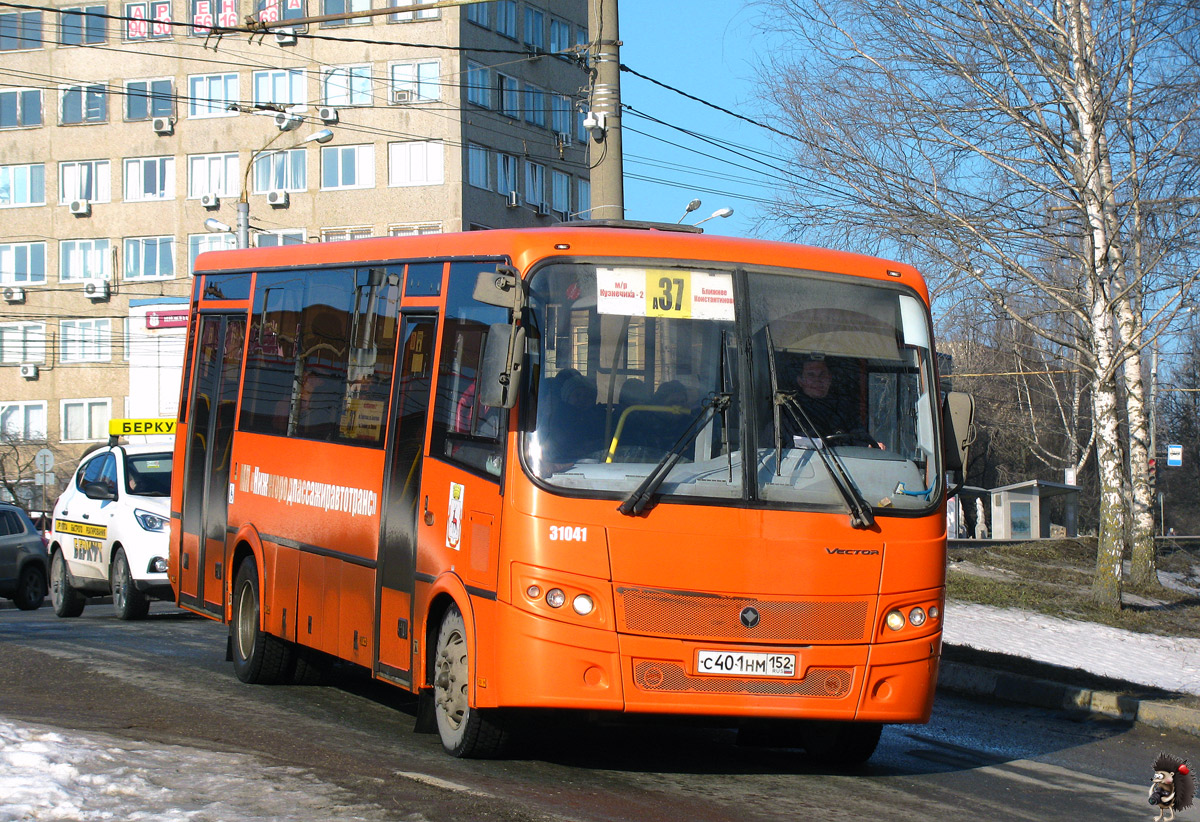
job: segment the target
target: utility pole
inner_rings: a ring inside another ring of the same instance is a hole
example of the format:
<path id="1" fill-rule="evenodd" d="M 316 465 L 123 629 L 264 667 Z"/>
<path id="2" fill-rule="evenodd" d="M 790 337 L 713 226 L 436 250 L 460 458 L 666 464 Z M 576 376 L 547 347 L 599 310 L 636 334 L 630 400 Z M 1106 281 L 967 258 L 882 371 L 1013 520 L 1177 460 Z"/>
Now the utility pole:
<path id="1" fill-rule="evenodd" d="M 591 172 L 591 219 L 623 219 L 625 214 L 623 191 L 623 157 L 622 153 L 618 0 L 590 0 L 588 25 L 595 51 L 593 83 L 590 103 L 591 109 L 585 122 L 591 139 L 590 154 L 593 158 Z"/>

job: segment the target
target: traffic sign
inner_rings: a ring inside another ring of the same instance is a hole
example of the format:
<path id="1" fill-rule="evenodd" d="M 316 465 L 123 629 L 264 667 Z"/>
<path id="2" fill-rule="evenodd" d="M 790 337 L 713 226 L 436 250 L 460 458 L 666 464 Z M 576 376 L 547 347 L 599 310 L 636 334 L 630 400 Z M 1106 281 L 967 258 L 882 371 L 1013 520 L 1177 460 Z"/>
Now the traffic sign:
<path id="1" fill-rule="evenodd" d="M 1167 449 L 1167 465 L 1171 467 L 1177 467 L 1182 466 L 1182 444 L 1170 444 Z"/>
<path id="2" fill-rule="evenodd" d="M 40 472 L 46 472 L 54 467 L 55 461 L 53 453 L 48 448 L 42 448 L 35 454 L 35 465 Z"/>

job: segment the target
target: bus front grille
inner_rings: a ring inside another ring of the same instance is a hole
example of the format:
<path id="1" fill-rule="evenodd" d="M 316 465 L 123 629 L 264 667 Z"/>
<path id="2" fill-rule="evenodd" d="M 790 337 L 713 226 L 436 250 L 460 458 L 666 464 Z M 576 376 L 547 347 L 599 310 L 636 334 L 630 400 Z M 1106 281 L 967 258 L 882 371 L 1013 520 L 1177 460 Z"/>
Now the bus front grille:
<path id="1" fill-rule="evenodd" d="M 826 601 L 802 600 L 772 600 L 639 588 L 617 587 L 617 618 L 619 631 L 646 635 L 695 639 L 733 640 L 766 643 L 861 642 L 870 637 L 870 603 L 865 600 Z"/>
<path id="2" fill-rule="evenodd" d="M 662 692 L 727 693 L 739 694 L 839 698 L 846 696 L 849 692 L 853 681 L 852 670 L 833 668 L 814 668 L 807 671 L 803 679 L 781 679 L 693 676 L 677 663 L 662 661 L 634 660 L 634 682 L 642 690 Z"/>

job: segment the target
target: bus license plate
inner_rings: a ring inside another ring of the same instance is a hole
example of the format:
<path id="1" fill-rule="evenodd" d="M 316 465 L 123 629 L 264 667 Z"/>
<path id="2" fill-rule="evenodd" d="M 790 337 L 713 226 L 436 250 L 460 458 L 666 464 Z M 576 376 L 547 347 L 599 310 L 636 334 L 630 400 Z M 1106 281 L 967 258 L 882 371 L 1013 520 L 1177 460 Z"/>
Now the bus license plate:
<path id="1" fill-rule="evenodd" d="M 792 678 L 796 677 L 796 654 L 755 653 L 702 650 L 698 652 L 697 669 L 699 674 Z"/>

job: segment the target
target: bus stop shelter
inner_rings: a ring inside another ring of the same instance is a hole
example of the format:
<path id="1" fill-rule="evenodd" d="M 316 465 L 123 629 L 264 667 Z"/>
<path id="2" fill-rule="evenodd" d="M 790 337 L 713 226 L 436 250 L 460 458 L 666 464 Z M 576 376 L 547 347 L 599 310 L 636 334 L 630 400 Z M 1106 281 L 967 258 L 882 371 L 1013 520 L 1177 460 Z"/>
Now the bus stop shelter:
<path id="1" fill-rule="evenodd" d="M 1051 537 L 1052 516 L 1064 530 L 1063 536 L 1070 538 L 1077 536 L 1077 518 L 1079 502 L 1079 486 L 1038 480 L 1024 482 L 992 489 L 991 494 L 992 539 L 1034 539 Z"/>

